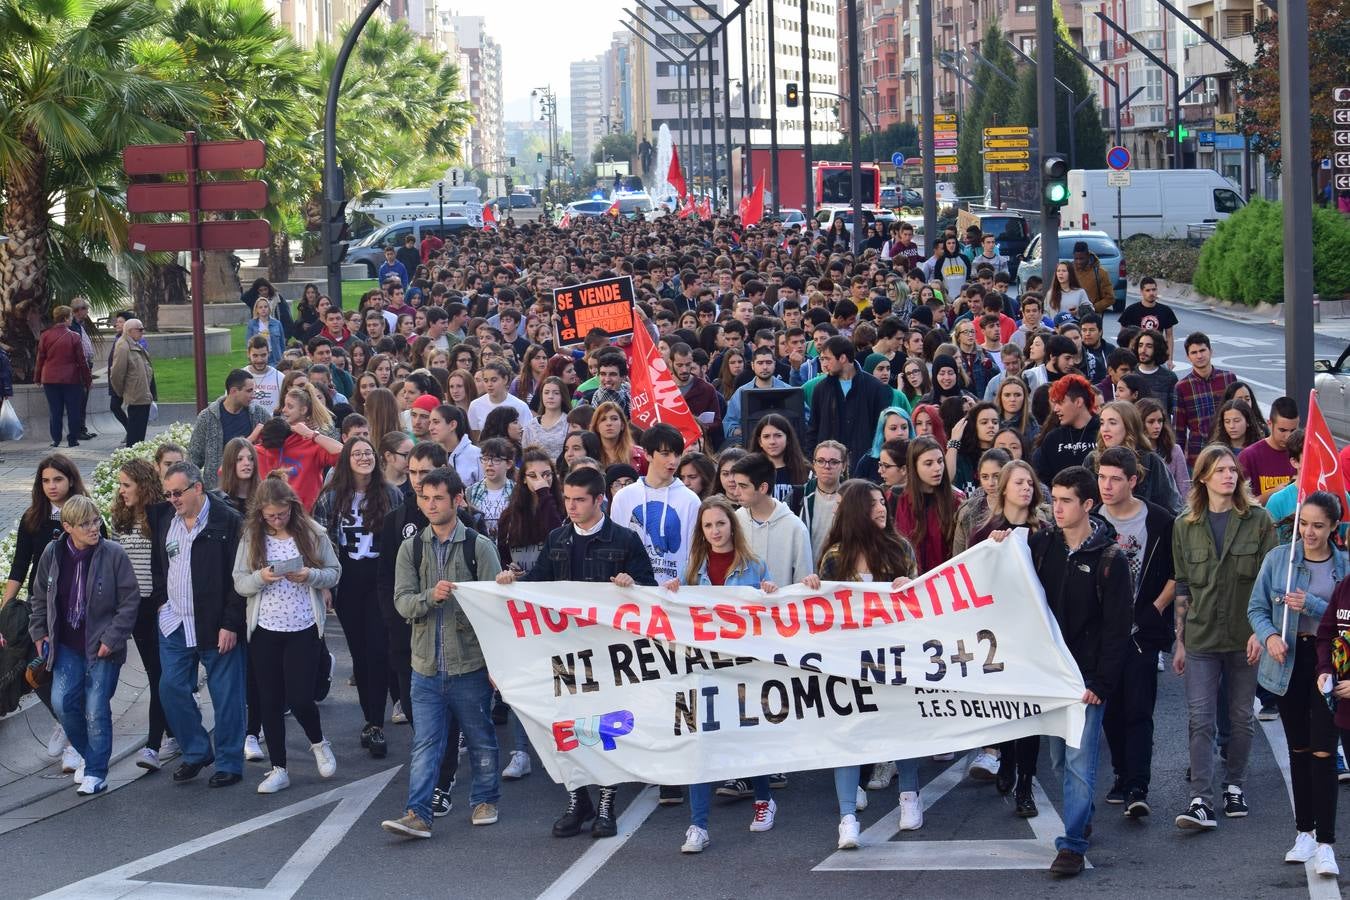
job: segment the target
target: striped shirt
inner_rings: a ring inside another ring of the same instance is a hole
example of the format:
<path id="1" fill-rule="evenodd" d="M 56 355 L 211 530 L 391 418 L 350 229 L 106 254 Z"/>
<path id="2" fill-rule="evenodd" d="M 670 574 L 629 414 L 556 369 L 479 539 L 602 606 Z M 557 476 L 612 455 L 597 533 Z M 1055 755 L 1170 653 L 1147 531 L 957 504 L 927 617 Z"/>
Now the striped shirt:
<path id="1" fill-rule="evenodd" d="M 183 627 L 185 647 L 197 647 L 192 586 L 191 554 L 193 541 L 207 524 L 210 501 L 206 496 L 192 529 L 188 529 L 181 516 L 173 515 L 166 537 L 166 549 L 176 546 L 176 552 L 168 553 L 167 590 L 167 601 L 159 611 L 159 625 L 161 633 L 167 637 L 179 627 Z"/>
<path id="2" fill-rule="evenodd" d="M 130 532 L 112 535 L 111 539 L 122 546 L 129 559 L 138 582 L 140 597 L 145 598 L 152 594 L 152 569 L 153 543 L 134 525 Z"/>

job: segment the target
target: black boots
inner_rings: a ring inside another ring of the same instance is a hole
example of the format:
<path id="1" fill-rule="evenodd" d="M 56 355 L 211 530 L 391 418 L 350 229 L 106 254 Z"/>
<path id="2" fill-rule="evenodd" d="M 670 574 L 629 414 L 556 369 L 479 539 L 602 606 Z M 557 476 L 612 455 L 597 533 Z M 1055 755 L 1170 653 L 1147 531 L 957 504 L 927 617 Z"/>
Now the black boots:
<path id="1" fill-rule="evenodd" d="M 617 834 L 615 802 L 618 788 L 610 787 L 600 787 L 599 802 L 591 832 L 592 838 L 612 837 Z"/>
<path id="2" fill-rule="evenodd" d="M 1032 795 L 1032 776 L 1023 774 L 1018 774 L 1014 793 L 1015 805 L 1015 814 L 1019 817 L 1026 818 L 1037 817 L 1038 809 Z"/>
<path id="3" fill-rule="evenodd" d="M 570 792 L 566 811 L 553 823 L 552 834 L 556 837 L 571 837 L 579 834 L 582 826 L 585 822 L 595 817 L 595 810 L 590 797 L 588 789 L 582 788 Z"/>

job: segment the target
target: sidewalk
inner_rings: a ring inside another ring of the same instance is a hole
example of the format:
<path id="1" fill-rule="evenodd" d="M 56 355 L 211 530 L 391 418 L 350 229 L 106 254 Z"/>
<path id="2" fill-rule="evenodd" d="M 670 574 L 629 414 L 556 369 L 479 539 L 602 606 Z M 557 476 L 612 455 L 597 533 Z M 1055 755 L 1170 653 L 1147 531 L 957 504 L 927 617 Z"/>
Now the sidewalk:
<path id="1" fill-rule="evenodd" d="M 1283 305 L 1254 307 L 1223 303 L 1201 295 L 1189 284 L 1158 279 L 1159 301 L 1169 305 L 1205 311 L 1230 318 L 1236 321 L 1253 325 L 1271 325 L 1284 329 Z M 1350 342 L 1350 314 L 1343 313 L 1347 305 L 1342 302 L 1320 304 L 1320 321 L 1314 321 L 1314 328 L 1319 336 Z M 1129 302 L 1138 300 L 1137 287 L 1132 283 L 1127 290 Z"/>

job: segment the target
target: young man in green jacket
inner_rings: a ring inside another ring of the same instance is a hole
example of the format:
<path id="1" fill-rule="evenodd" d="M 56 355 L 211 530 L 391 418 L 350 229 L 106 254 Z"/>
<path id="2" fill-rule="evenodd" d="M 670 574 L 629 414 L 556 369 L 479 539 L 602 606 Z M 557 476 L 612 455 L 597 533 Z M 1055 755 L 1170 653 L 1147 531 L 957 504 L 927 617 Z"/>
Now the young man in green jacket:
<path id="1" fill-rule="evenodd" d="M 412 622 L 410 695 L 413 708 L 414 735 L 409 774 L 409 797 L 404 817 L 381 823 L 385 831 L 410 837 L 431 837 L 432 798 L 447 740 L 448 719 L 453 715 L 465 737 L 473 774 L 470 799 L 472 825 L 489 825 L 497 822 L 500 781 L 497 768 L 498 746 L 490 715 L 492 688 L 481 647 L 468 619 L 454 595 L 456 582 L 493 579 L 501 570 L 498 554 L 491 540 L 476 532 L 469 547 L 470 533 L 456 515 L 464 499 L 464 484 L 453 468 L 443 467 L 429 473 L 421 480 L 421 507 L 430 525 L 403 542 L 398 552 L 393 603 L 399 614 Z"/>
<path id="2" fill-rule="evenodd" d="M 1224 815 L 1231 818 L 1245 817 L 1249 810 L 1242 790 L 1253 736 L 1253 703 L 1260 646 L 1244 613 L 1263 559 L 1278 542 L 1270 515 L 1252 500 L 1234 452 L 1225 445 L 1210 444 L 1197 456 L 1187 509 L 1175 522 L 1172 541 L 1176 586 L 1174 671 L 1184 677 L 1188 710 L 1191 804 L 1175 821 L 1178 828 L 1208 830 L 1217 827 L 1213 803 L 1214 746 L 1221 677 L 1225 679 L 1231 727 L 1223 786 Z"/>

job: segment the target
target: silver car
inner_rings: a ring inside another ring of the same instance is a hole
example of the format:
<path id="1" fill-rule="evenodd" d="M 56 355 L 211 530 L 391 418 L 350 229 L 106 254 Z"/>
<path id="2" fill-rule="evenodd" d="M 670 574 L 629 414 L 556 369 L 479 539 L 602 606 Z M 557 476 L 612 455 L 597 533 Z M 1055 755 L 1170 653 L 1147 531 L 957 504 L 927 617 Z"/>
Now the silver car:
<path id="1" fill-rule="evenodd" d="M 1350 344 L 1334 362 L 1326 359 L 1314 360 L 1315 384 L 1320 408 L 1333 434 L 1343 439 L 1350 435 Z"/>

